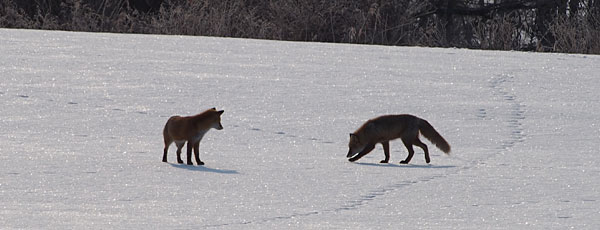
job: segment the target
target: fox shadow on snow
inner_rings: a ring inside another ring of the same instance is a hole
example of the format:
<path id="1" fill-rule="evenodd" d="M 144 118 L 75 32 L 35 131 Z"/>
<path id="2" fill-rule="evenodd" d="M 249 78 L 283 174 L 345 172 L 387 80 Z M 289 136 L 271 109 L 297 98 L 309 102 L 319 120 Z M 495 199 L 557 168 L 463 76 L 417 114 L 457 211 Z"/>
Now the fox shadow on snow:
<path id="1" fill-rule="evenodd" d="M 202 165 L 197 165 L 199 166 L 193 165 L 182 164 L 168 163 L 172 166 L 176 168 L 184 169 L 192 171 L 209 172 L 213 173 L 228 174 L 239 174 L 239 172 L 235 170 L 219 169 L 209 168 Z"/>
<path id="2" fill-rule="evenodd" d="M 447 165 L 433 165 L 429 164 L 425 165 L 419 165 L 405 164 L 401 164 L 381 163 L 368 163 L 359 162 L 355 163 L 355 164 L 367 166 L 388 167 L 405 168 L 428 168 L 437 169 L 450 168 L 454 168 L 457 166 Z"/>

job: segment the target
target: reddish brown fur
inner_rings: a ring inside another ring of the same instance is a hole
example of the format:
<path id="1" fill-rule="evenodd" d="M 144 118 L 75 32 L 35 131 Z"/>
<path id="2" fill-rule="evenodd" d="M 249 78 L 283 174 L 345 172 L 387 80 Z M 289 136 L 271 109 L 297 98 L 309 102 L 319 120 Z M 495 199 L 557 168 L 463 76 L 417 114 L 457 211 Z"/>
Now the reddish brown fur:
<path id="1" fill-rule="evenodd" d="M 223 128 L 220 122 L 221 115 L 224 111 L 218 111 L 214 108 L 213 108 L 196 115 L 183 117 L 179 116 L 173 116 L 169 118 L 163 130 L 164 143 L 165 143 L 163 158 L 162 162 L 167 162 L 167 157 L 168 149 L 171 143 L 175 142 L 177 147 L 177 159 L 178 163 L 184 163 L 181 159 L 181 149 L 187 141 L 187 164 L 192 166 L 191 153 L 193 148 L 197 164 L 201 165 L 205 164 L 199 159 L 199 143 L 205 134 L 210 128 L 214 128 L 220 130 Z"/>
<path id="2" fill-rule="evenodd" d="M 350 134 L 349 151 L 346 157 L 352 157 L 348 160 L 354 162 L 372 151 L 377 143 L 381 143 L 384 149 L 385 159 L 380 163 L 388 163 L 389 159 L 389 141 L 400 138 L 403 142 L 409 153 L 406 159 L 399 163 L 405 164 L 409 163 L 414 153 L 413 145 L 420 147 L 424 150 L 426 163 L 430 163 L 430 159 L 427 146 L 419 140 L 419 132 L 428 139 L 444 152 L 449 154 L 450 150 L 450 146 L 442 136 L 425 120 L 412 115 L 404 114 L 402 115 L 387 115 L 378 117 L 370 120 L 365 123 L 355 132 Z"/>

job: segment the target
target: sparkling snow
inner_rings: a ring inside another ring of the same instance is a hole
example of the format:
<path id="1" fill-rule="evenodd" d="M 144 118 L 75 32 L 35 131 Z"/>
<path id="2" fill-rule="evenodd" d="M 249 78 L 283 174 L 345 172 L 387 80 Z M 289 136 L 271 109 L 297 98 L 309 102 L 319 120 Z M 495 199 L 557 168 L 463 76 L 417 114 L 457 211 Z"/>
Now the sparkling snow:
<path id="1" fill-rule="evenodd" d="M 214 228 L 237 229 L 370 229 L 516 229 L 598 229 L 600 220 L 600 56 L 334 44 L 286 42 L 221 38 L 62 32 L 0 29 L 0 226 L 4 229 L 193 229 Z M 450 143 L 453 151 L 448 157 L 428 142 L 432 163 L 427 165 L 419 148 L 409 165 L 397 164 L 408 155 L 400 141 L 391 142 L 391 164 L 377 163 L 384 158 L 381 146 L 354 164 L 346 160 L 348 134 L 375 115 L 411 113 L 429 121 Z M 162 163 L 162 128 L 170 115 L 192 115 L 213 107 L 225 110 L 222 118 L 223 130 L 209 130 L 199 147 L 204 166 L 176 165 L 174 145 L 170 148 L 169 163 Z"/>

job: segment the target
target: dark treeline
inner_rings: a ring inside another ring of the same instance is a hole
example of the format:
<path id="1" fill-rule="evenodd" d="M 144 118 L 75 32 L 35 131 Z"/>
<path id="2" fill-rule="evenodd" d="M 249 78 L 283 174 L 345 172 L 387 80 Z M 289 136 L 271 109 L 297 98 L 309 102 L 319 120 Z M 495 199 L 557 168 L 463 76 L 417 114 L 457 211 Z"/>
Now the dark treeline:
<path id="1" fill-rule="evenodd" d="M 600 0 L 29 0 L 28 0 L 0 0 L 0 27 L 104 32 L 197 35 L 301 41 L 313 41 L 370 44 L 476 48 L 476 49 L 521 50 L 600 54 Z"/>

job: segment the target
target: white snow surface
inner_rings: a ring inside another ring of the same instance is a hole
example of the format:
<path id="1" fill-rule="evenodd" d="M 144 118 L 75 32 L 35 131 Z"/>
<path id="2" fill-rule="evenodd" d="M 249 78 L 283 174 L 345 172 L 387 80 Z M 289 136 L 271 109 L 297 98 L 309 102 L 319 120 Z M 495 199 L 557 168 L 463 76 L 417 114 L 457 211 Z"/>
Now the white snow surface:
<path id="1" fill-rule="evenodd" d="M 600 222 L 600 56 L 407 47 L 289 42 L 203 37 L 87 33 L 0 29 L 0 229 L 433 229 L 598 229 Z M 398 164 L 408 154 L 400 140 L 391 142 L 391 164 L 380 164 L 384 154 L 381 145 L 356 163 L 347 162 L 348 135 L 367 120 L 382 114 L 412 114 L 428 120 L 453 148 L 448 156 L 422 138 L 430 148 L 432 163 L 427 165 L 419 147 L 409 165 Z M 194 115 L 211 107 L 226 110 L 222 117 L 223 130 L 210 130 L 200 144 L 200 155 L 206 166 L 191 166 L 176 164 L 174 144 L 169 150 L 169 163 L 161 162 L 163 149 L 162 130 L 170 115 Z"/>

